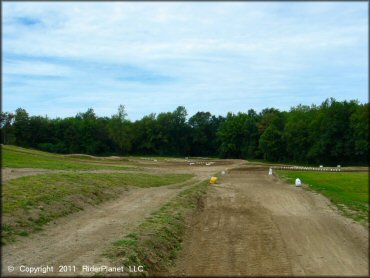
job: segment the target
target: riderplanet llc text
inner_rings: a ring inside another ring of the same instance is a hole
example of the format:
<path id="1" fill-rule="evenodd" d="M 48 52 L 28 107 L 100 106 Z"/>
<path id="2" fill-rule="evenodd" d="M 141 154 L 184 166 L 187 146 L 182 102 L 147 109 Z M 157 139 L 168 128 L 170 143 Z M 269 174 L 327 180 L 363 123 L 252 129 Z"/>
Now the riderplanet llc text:
<path id="1" fill-rule="evenodd" d="M 135 273 L 135 272 L 139 273 L 144 271 L 144 267 L 142 265 L 118 266 L 96 265 L 84 265 L 80 266 L 72 265 L 66 265 L 52 266 L 48 265 L 34 266 L 21 265 L 18 267 L 10 265 L 7 267 L 8 273 L 17 272 L 31 274 L 36 274 L 59 273 L 117 273 Z"/>

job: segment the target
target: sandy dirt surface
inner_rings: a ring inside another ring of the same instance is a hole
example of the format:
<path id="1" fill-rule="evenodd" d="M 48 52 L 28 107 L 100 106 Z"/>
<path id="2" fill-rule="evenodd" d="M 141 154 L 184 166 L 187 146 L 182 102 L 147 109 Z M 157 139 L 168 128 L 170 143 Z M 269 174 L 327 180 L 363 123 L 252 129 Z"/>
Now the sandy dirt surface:
<path id="1" fill-rule="evenodd" d="M 30 275 L 19 271 L 21 265 L 38 267 L 44 265 L 54 266 L 54 272 L 48 274 L 52 276 L 66 274 L 56 272 L 59 265 L 76 266 L 78 271 L 74 274 L 90 275 L 81 271 L 82 265 L 109 265 L 109 261 L 101 255 L 113 241 L 121 239 L 141 223 L 144 219 L 188 186 L 179 187 L 180 183 L 168 186 L 142 189 L 132 189 L 123 193 L 121 197 L 98 206 L 87 207 L 82 211 L 57 220 L 45 226 L 42 232 L 33 234 L 14 243 L 4 246 L 2 250 L 2 275 Z M 190 166 L 183 163 L 172 163 L 170 167 L 159 167 L 158 164 L 150 165 L 145 169 L 146 173 L 156 174 L 175 173 L 191 173 L 196 174 L 192 181 L 207 179 L 213 174 L 226 168 L 223 162 L 210 167 L 204 166 Z M 8 180 L 24 176 L 58 172 L 70 172 L 59 170 L 33 169 L 9 169 L 3 169 L 3 179 Z M 106 173 L 127 171 L 103 170 L 94 170 L 92 171 L 73 171 L 77 172 L 99 172 Z M 225 163 L 229 165 L 244 163 L 236 160 Z M 15 271 L 8 272 L 8 266 L 15 266 Z"/>
<path id="2" fill-rule="evenodd" d="M 18 178 L 24 176 L 36 175 L 41 174 L 47 173 L 58 172 L 58 170 L 39 169 L 25 168 L 2 168 L 1 171 L 1 175 L 2 181 L 5 181 Z"/>
<path id="3" fill-rule="evenodd" d="M 201 161 L 202 165 L 192 165 L 191 167 L 187 161 L 178 159 L 174 161 L 164 161 L 156 162 L 137 159 L 132 159 L 132 162 L 136 163 L 136 165 L 128 165 L 135 170 L 120 170 L 108 169 L 86 170 L 57 170 L 34 168 L 1 168 L 1 177 L 2 181 L 6 181 L 18 178 L 20 177 L 36 175 L 48 173 L 68 173 L 66 172 L 80 173 L 136 173 L 144 171 L 152 174 L 159 173 L 157 174 L 168 173 L 191 173 L 196 175 L 201 178 L 208 178 L 212 174 L 225 169 L 229 166 L 232 167 L 236 165 L 240 165 L 244 163 L 242 160 L 213 160 L 214 164 L 211 166 L 204 166 L 205 161 Z M 110 164 L 102 163 L 100 165 L 108 165 Z M 120 163 L 115 166 L 122 166 Z"/>
<path id="4" fill-rule="evenodd" d="M 282 182 L 275 177 L 268 176 L 266 171 L 239 168 L 222 177 L 219 184 L 210 188 L 201 209 L 194 214 L 176 264 L 169 273 L 173 275 L 286 275 L 293 276 L 306 275 L 368 275 L 368 232 L 363 226 L 341 216 L 322 195 L 304 190 Z"/>
<path id="5" fill-rule="evenodd" d="M 48 169 L 28 168 L 2 168 L 2 181 L 6 181 L 19 178 L 21 177 L 38 175 L 41 174 L 62 173 L 137 173 L 140 171 L 132 170 L 111 170 L 107 169 L 87 170 L 52 170 Z"/>
<path id="6" fill-rule="evenodd" d="M 74 265 L 80 270 L 81 266 L 85 264 L 95 265 L 107 264 L 101 256 L 103 251 L 115 240 L 121 239 L 127 234 L 152 212 L 157 209 L 163 204 L 178 194 L 183 189 L 177 189 L 170 186 L 161 187 L 142 189 L 133 189 L 125 193 L 123 197 L 106 203 L 97 207 L 93 207 L 58 220 L 51 224 L 47 225 L 41 233 L 34 234 L 29 237 L 8 246 L 3 247 L 3 258 L 2 262 L 3 266 L 4 274 L 8 276 L 7 268 L 10 264 L 17 268 L 21 265 L 33 266 L 50 265 L 54 265 L 54 271 L 58 270 L 58 265 Z M 16 270 L 11 275 L 18 275 L 23 274 Z M 55 271 L 49 275 L 56 275 Z"/>
<path id="7" fill-rule="evenodd" d="M 191 165 L 185 161 L 177 161 L 145 161 L 139 166 L 147 173 L 155 174 L 174 173 L 194 173 L 194 180 L 207 179 L 217 172 L 226 170 L 227 174 L 220 178 L 220 183 L 210 187 L 200 209 L 192 217 L 176 264 L 168 273 L 174 275 L 289 275 L 368 275 L 368 233 L 364 227 L 340 215 L 325 197 L 319 194 L 289 185 L 276 178 L 267 175 L 267 167 L 244 165 L 246 161 L 236 160 L 215 160 L 213 166 Z M 57 220 L 45 226 L 43 231 L 21 239 L 17 242 L 3 247 L 2 252 L 3 275 L 8 275 L 7 268 L 10 264 L 17 268 L 10 274 L 21 275 L 17 269 L 21 265 L 34 266 L 55 265 L 54 271 L 58 270 L 57 265 L 76 265 L 78 274 L 92 276 L 80 271 L 82 265 L 110 265 L 101 253 L 115 240 L 121 239 L 142 222 L 144 218 L 162 206 L 186 187 L 166 186 L 146 189 L 132 189 L 116 199 Z M 5 169 L 8 173 L 8 179 L 29 175 L 63 171 L 53 171 L 41 169 Z M 125 172 L 127 171 L 97 170 L 80 172 Z M 55 272 L 49 275 L 55 276 Z"/>

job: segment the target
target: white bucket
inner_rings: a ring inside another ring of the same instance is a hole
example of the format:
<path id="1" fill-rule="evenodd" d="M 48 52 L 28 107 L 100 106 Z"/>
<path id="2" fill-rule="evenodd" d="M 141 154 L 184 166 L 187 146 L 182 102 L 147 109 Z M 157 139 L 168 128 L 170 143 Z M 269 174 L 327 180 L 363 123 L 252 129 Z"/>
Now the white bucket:
<path id="1" fill-rule="evenodd" d="M 271 177 L 272 173 L 272 168 L 269 168 L 269 173 L 268 173 Z"/>
<path id="2" fill-rule="evenodd" d="M 295 181 L 295 185 L 298 187 L 302 186 L 301 185 L 301 181 L 298 177 Z"/>

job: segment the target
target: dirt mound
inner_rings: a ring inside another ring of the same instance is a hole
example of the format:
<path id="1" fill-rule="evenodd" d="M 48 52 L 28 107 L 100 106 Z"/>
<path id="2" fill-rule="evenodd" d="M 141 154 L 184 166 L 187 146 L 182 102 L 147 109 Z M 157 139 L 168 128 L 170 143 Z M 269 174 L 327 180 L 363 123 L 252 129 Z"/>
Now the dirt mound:
<path id="1" fill-rule="evenodd" d="M 91 156 L 93 155 L 81 154 L 66 154 L 68 155 L 64 155 L 62 156 L 74 158 L 89 159 L 101 159 L 101 157 Z"/>
<path id="2" fill-rule="evenodd" d="M 6 181 L 26 176 L 30 176 L 49 173 L 65 173 L 72 172 L 69 170 L 57 170 L 29 168 L 2 168 L 2 181 Z M 96 170 L 73 170 L 74 173 L 108 173 L 137 173 L 137 171 L 123 170 L 98 169 Z"/>
<path id="3" fill-rule="evenodd" d="M 1 169 L 2 173 L 2 181 L 5 181 L 18 178 L 20 177 L 34 175 L 48 173 L 56 172 L 60 172 L 60 170 L 37 169 L 29 168 L 3 168 Z"/>
<path id="4" fill-rule="evenodd" d="M 237 167 L 230 170 L 231 171 L 235 172 L 238 171 L 242 171 L 240 172 L 247 171 L 269 171 L 267 170 L 271 167 L 265 166 L 244 166 L 242 167 Z"/>

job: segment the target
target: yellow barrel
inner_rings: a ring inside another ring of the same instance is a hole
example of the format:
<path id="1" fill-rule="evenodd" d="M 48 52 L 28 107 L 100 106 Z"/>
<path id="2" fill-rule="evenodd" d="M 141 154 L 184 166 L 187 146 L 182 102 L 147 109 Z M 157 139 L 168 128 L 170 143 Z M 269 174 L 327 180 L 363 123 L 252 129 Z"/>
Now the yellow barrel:
<path id="1" fill-rule="evenodd" d="M 211 184 L 216 184 L 218 179 L 218 178 L 213 176 L 212 178 L 211 176 L 210 183 Z"/>

